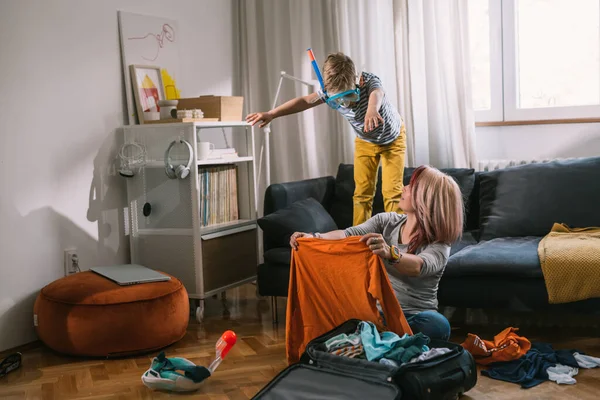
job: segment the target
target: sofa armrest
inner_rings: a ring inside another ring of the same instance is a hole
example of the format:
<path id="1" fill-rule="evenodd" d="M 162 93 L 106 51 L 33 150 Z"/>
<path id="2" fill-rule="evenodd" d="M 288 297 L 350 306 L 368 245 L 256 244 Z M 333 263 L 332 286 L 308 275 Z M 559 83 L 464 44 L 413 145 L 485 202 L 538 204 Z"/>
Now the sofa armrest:
<path id="1" fill-rule="evenodd" d="M 289 206 L 294 202 L 307 199 L 311 197 L 320 202 L 327 211 L 330 211 L 335 189 L 335 179 L 331 176 L 323 177 L 285 183 L 272 184 L 266 190 L 264 202 L 264 215 L 270 214 L 278 210 Z"/>

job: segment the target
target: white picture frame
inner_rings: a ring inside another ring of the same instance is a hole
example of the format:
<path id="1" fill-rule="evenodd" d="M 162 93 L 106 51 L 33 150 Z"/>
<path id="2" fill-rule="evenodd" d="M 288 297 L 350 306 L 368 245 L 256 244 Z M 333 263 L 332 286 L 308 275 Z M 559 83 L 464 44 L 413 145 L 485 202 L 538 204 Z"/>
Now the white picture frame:
<path id="1" fill-rule="evenodd" d="M 138 119 L 140 124 L 144 124 L 146 120 L 146 112 L 159 113 L 158 101 L 165 99 L 164 87 L 161 74 L 161 69 L 157 66 L 135 65 L 130 65 L 130 73 L 132 84 L 132 90 L 134 95 L 135 103 Z"/>

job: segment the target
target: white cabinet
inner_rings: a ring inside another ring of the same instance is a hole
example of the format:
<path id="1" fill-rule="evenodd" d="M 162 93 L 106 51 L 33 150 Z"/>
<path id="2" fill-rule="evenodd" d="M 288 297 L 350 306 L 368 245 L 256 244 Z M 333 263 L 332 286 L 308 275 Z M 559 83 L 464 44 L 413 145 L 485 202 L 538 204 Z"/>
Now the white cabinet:
<path id="1" fill-rule="evenodd" d="M 132 263 L 136 263 L 171 274 L 183 282 L 191 299 L 201 300 L 230 288 L 255 280 L 258 257 L 258 245 L 256 181 L 253 127 L 245 122 L 191 122 L 124 126 L 124 142 L 140 144 L 146 151 L 146 163 L 132 178 L 126 178 L 129 209 L 129 229 Z M 215 160 L 198 160 L 198 144 L 201 140 L 204 130 L 231 128 L 238 157 Z M 204 218 L 208 191 L 204 186 L 207 178 L 198 171 L 217 166 L 229 166 L 229 176 L 217 183 L 210 184 L 210 193 L 221 193 L 220 201 L 212 204 L 215 214 L 219 208 L 221 217 L 231 211 L 232 201 L 237 205 L 237 212 L 228 214 L 236 216 L 235 220 L 209 224 L 211 218 Z M 193 149 L 192 164 L 189 175 L 183 179 L 170 179 L 165 170 L 165 153 L 172 141 L 177 141 L 169 154 L 173 165 L 188 163 L 188 151 L 181 139 L 187 141 Z M 232 185 L 232 173 L 236 176 L 237 185 Z M 230 189 L 223 194 L 223 188 Z"/>

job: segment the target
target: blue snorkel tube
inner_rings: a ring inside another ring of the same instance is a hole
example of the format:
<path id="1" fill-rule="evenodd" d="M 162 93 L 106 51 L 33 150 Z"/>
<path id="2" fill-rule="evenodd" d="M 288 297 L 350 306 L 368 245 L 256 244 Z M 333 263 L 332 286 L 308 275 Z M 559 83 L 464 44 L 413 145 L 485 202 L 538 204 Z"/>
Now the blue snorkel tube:
<path id="1" fill-rule="evenodd" d="M 312 65 L 319 82 L 322 90 L 325 95 L 327 96 L 327 94 L 324 85 L 323 79 L 321 74 L 313 52 L 311 48 L 310 47 L 307 51 Z"/>
<path id="2" fill-rule="evenodd" d="M 307 49 L 307 50 L 311 63 L 319 82 L 326 102 L 328 106 L 335 110 L 339 109 L 342 104 L 344 104 L 344 97 L 349 96 L 355 96 L 353 101 L 357 101 L 360 97 L 360 93 L 358 89 L 350 90 L 344 91 L 346 92 L 336 94 L 330 97 L 324 87 L 324 82 L 317 63 L 313 52 L 311 48 Z"/>

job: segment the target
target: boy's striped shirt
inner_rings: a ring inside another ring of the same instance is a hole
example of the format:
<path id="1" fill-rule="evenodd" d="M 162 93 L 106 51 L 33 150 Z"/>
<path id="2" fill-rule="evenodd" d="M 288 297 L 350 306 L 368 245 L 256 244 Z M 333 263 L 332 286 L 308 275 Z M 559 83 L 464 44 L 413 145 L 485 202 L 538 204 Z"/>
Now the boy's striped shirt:
<path id="1" fill-rule="evenodd" d="M 379 112 L 384 122 L 378 121 L 379 126 L 369 132 L 364 132 L 364 121 L 368 106 L 369 98 L 372 91 L 378 88 L 383 88 L 381 81 L 376 75 L 366 72 L 362 72 L 363 84 L 360 88 L 360 98 L 357 104 L 351 108 L 341 107 L 336 110 L 345 117 L 353 127 L 358 137 L 368 142 L 379 145 L 386 145 L 392 143 L 399 136 L 402 124 L 402 118 L 394 106 L 389 101 L 385 94 Z M 319 95 L 323 101 L 325 99 L 323 93 L 319 90 Z"/>

